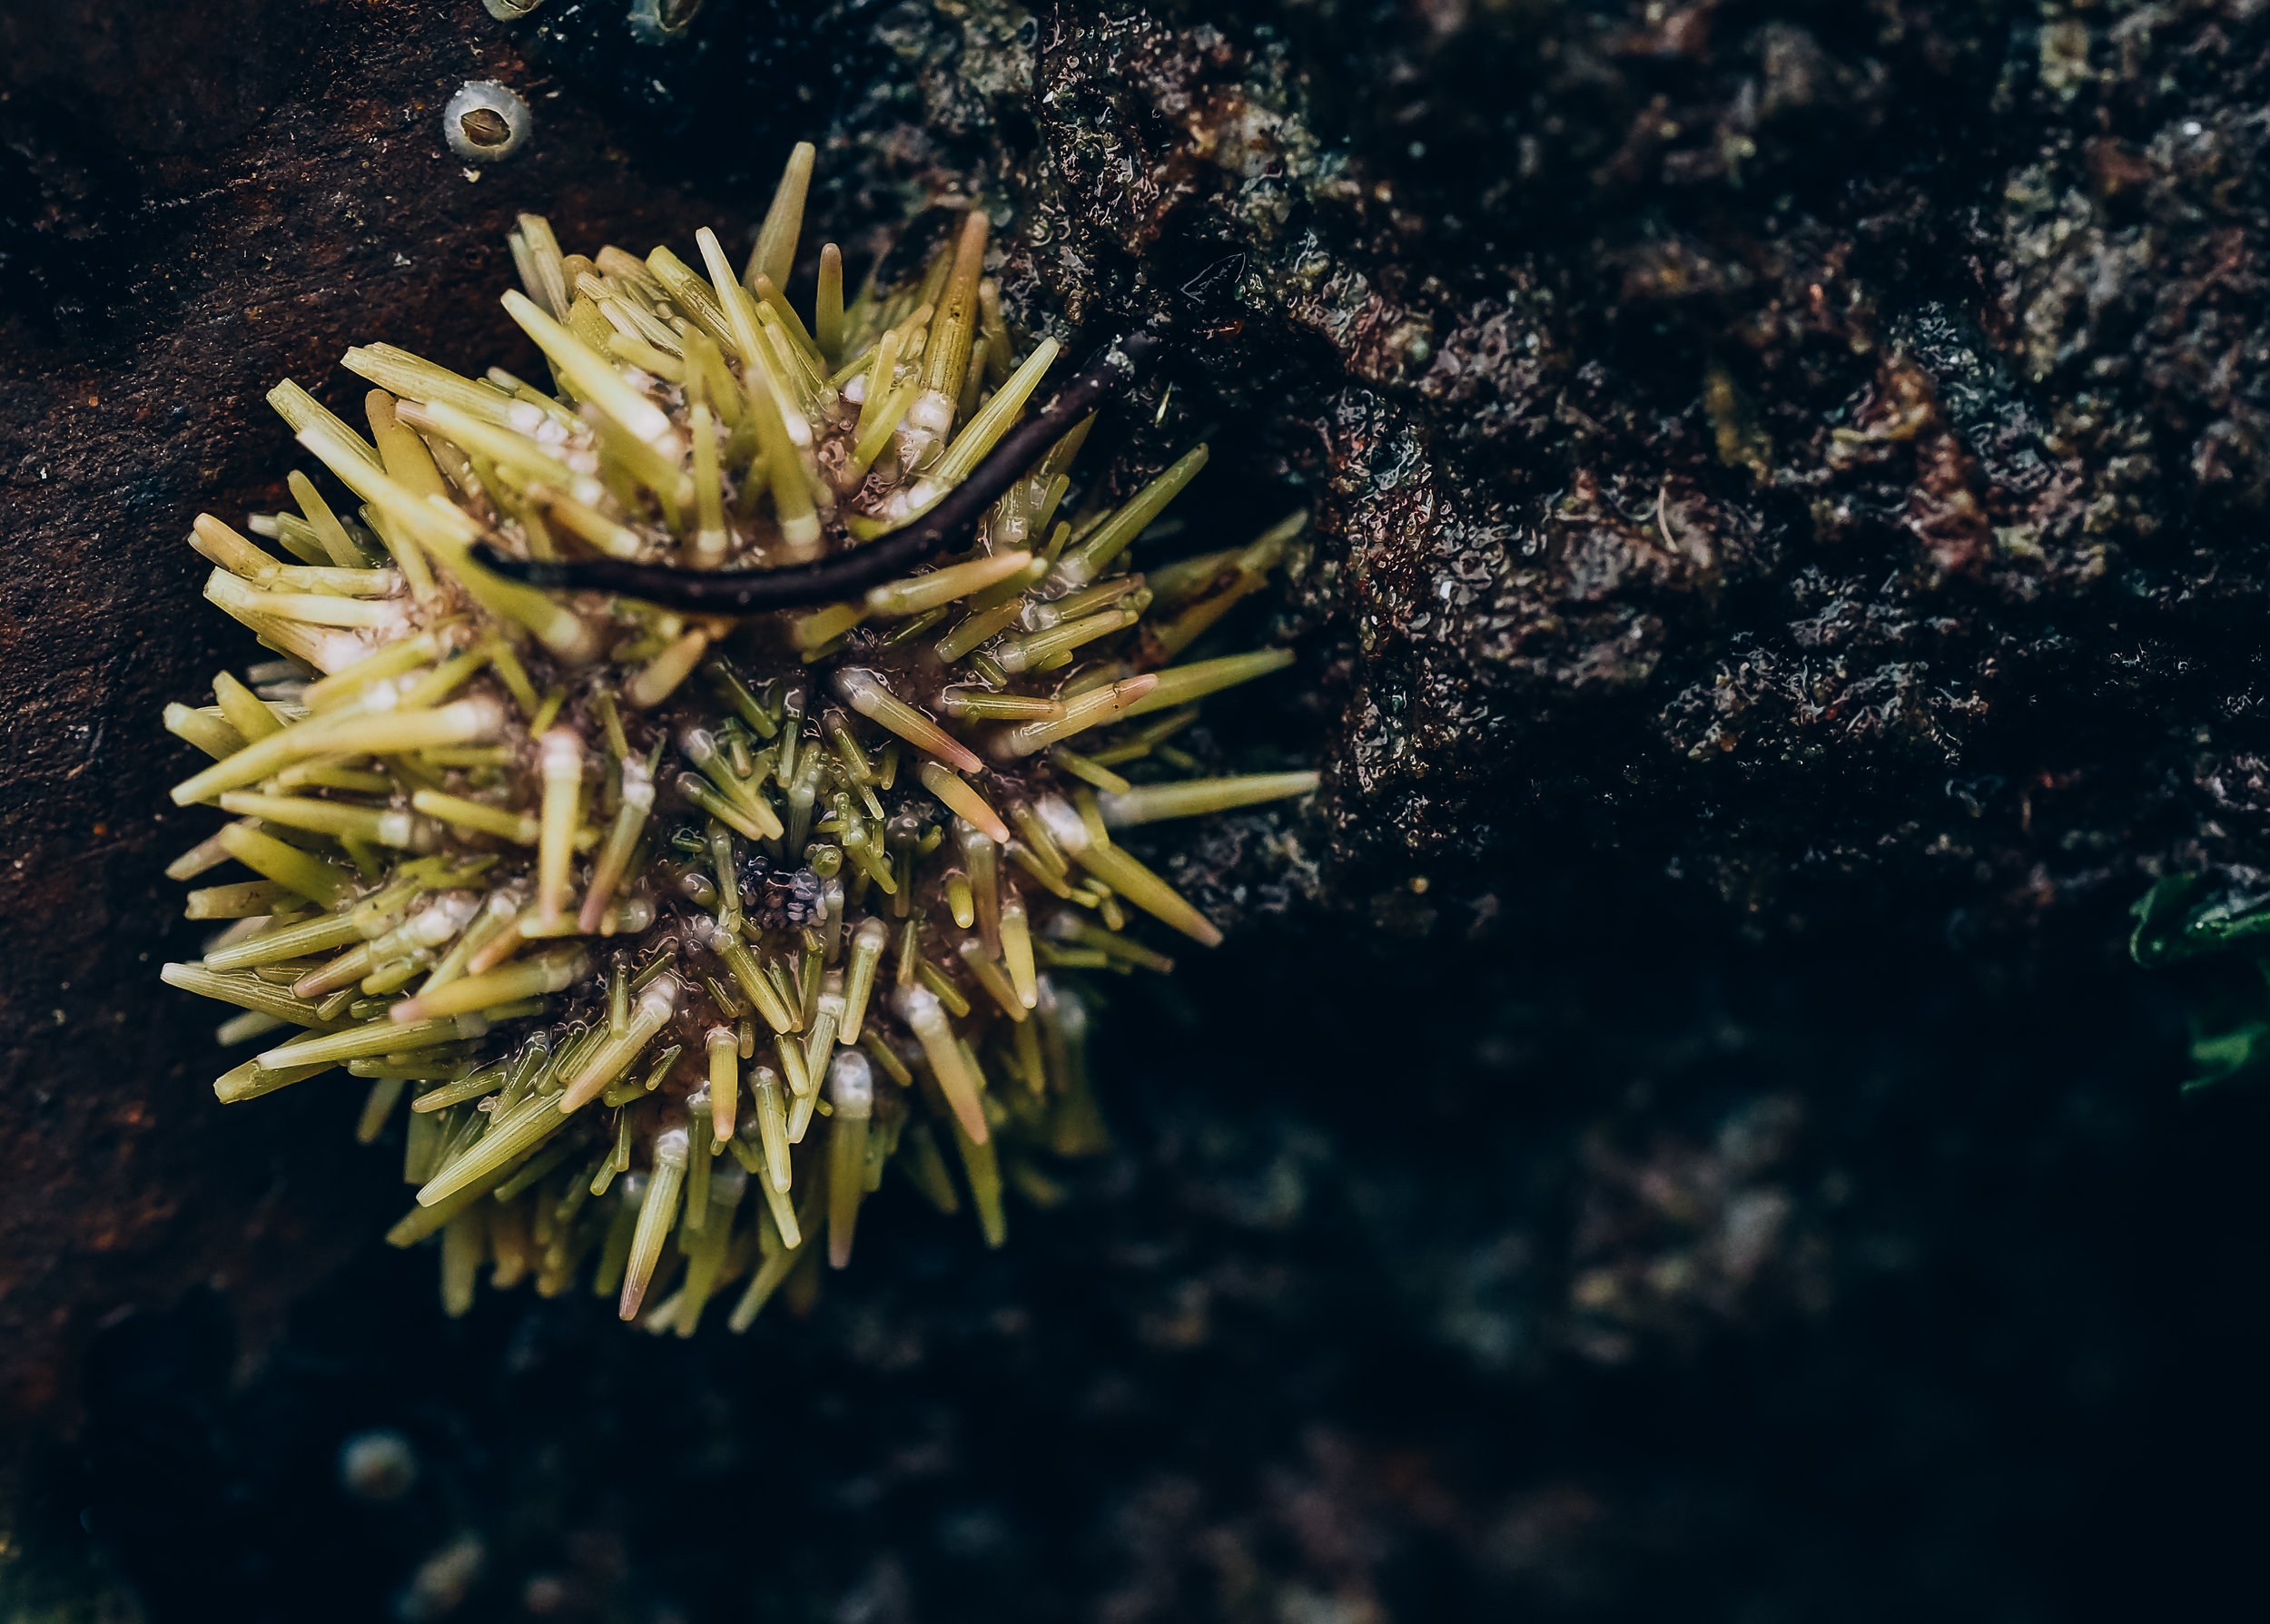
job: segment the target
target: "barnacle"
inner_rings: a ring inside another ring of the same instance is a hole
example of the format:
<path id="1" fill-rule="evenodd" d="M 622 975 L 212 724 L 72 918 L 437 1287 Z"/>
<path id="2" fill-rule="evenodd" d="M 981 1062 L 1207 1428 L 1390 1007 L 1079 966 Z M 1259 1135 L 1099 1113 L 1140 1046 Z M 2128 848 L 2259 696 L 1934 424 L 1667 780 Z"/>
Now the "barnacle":
<path id="1" fill-rule="evenodd" d="M 360 1137 L 400 1137 L 416 1205 L 389 1235 L 400 1246 L 439 1235 L 444 1303 L 462 1312 L 479 1275 L 556 1294 L 587 1275 L 627 1319 L 690 1335 L 710 1301 L 738 1281 L 737 1329 L 801 1266 L 847 1263 L 861 1201 L 893 1166 L 947 1213 L 967 1194 L 989 1244 L 1003 1238 L 1003 1183 L 1045 1193 L 1044 1158 L 1100 1148 L 1101 1124 L 1085 1077 L 1083 970 L 1171 968 L 1129 927 L 1142 914 L 1209 945 L 1215 927 L 1111 836 L 1113 828 L 1307 793 L 1317 775 L 1162 776 L 1200 697 L 1282 668 L 1288 650 L 1182 658 L 1280 558 L 1298 516 L 1247 546 L 1132 574 L 1128 548 L 1205 461 L 1199 447 L 1125 502 L 1060 516 L 1091 414 L 1021 470 L 956 554 L 839 604 L 741 617 L 684 615 L 624 595 L 543 591 L 483 568 L 477 547 L 538 562 L 596 556 L 708 571 L 765 570 L 846 554 L 917 519 L 979 468 L 1025 411 L 1059 354 L 1052 340 L 1020 357 L 982 268 L 988 225 L 974 210 L 918 278 L 844 299 L 841 253 L 824 249 L 810 322 L 785 300 L 813 153 L 797 149 L 742 275 L 702 231 L 699 272 L 669 251 L 564 255 L 543 219 L 523 215 L 511 244 L 522 283 L 503 303 L 550 362 L 550 391 L 497 369 L 476 380 L 383 343 L 349 350 L 344 364 L 370 382 L 367 438 L 289 380 L 269 399 L 354 500 L 336 503 L 294 471 L 296 509 L 253 518 L 288 562 L 207 514 L 190 540 L 214 566 L 205 595 L 280 656 L 215 680 L 212 705 L 168 707 L 166 726 L 215 759 L 173 793 L 234 818 L 169 871 L 190 880 L 233 860 L 259 877 L 192 891 L 190 918 L 235 921 L 166 981 L 242 1008 L 222 1036 L 264 1046 L 214 1085 L 232 1103 L 337 1070 L 369 1081 Z"/>
<path id="2" fill-rule="evenodd" d="M 533 124 L 528 103 L 508 87 L 495 81 L 467 81 L 449 99 L 443 111 L 444 137 L 458 157 L 473 162 L 496 162 L 509 157 L 524 144 Z"/>

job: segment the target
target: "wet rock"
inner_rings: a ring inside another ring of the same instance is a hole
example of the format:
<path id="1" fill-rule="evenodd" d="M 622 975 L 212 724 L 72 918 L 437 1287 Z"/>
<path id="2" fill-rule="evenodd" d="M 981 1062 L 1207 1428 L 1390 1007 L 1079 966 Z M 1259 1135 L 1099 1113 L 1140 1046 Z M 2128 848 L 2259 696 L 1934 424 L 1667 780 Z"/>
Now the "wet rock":
<path id="1" fill-rule="evenodd" d="M 2124 7 L 1090 4 L 676 7 L 662 38 L 633 33 L 626 7 L 554 0 L 506 25 L 469 6 L 235 7 L 142 33 L 213 70 L 152 99 L 134 89 L 167 59 L 87 22 L 146 7 L 31 19 L 0 118 L 0 459 L 18 562 L 9 577 L 0 1414 L 68 1416 L 79 1350 L 105 1320 L 216 1280 L 248 1324 L 245 1349 L 393 1215 L 391 1172 L 348 1141 L 351 1100 L 291 1095 L 224 1115 L 202 1093 L 220 1064 L 151 961 L 194 950 L 161 867 L 198 832 L 153 811 L 181 773 L 154 723 L 236 649 L 174 541 L 188 515 L 267 504 L 286 461 L 260 393 L 281 372 L 337 398 L 345 343 L 376 336 L 442 358 L 511 359 L 517 342 L 486 294 L 507 276 L 507 222 L 523 206 L 569 236 L 747 241 L 760 178 L 797 134 L 824 142 L 820 212 L 855 261 L 913 250 L 946 210 L 979 198 L 1012 229 L 996 271 L 1013 319 L 1081 342 L 1162 316 L 1192 340 L 1121 425 L 1112 488 L 1207 437 L 1216 448 L 1193 504 L 1255 533 L 1305 504 L 1316 520 L 1248 636 L 1303 652 L 1197 749 L 1206 760 L 1314 755 L 1327 791 L 1304 822 L 1278 809 L 1135 842 L 1286 978 L 1267 984 L 1306 1023 L 1319 1001 L 1410 1020 L 1446 966 L 1524 945 L 1614 940 L 1586 1036 L 1554 1047 L 1516 1022 L 1427 1065 L 1425 1147 L 1379 1160 L 1383 1112 L 1359 1090 L 1248 1118 L 1178 1103 L 1141 1120 L 1155 1206 L 1139 1234 L 1067 1230 L 1062 1274 L 1011 1281 L 982 1314 L 848 1313 L 840 1339 L 775 1344 L 827 1380 L 926 1360 L 952 1368 L 846 1456 L 858 1405 L 891 1393 L 826 1387 L 803 1423 L 845 1508 L 908 1494 L 938 1538 L 919 1549 L 834 1550 L 794 1577 L 814 1607 L 890 1617 L 969 1565 L 1036 1571 L 1003 1485 L 962 1475 L 973 1454 L 957 1396 L 1065 1331 L 1034 1304 L 1108 1257 L 1055 1417 L 1154 1429 L 1187 1394 L 1174 1361 L 1240 1360 L 1283 1404 L 1236 1438 L 1254 1481 L 1224 1489 L 1201 1412 L 1173 1459 L 1127 1467 L 1061 1547 L 1110 1550 L 1118 1616 L 1442 1615 L 1412 1575 L 1456 1551 L 1460 1599 L 1627 1595 L 1662 1551 L 1723 1549 L 1734 1503 L 1827 1550 L 1819 1512 L 1729 1478 L 1769 1410 L 1693 1420 L 1680 1373 L 1790 1337 L 1965 1438 L 1974 1413 L 2041 1403 L 2043 1434 L 2081 1438 L 2129 1373 L 2163 1356 L 2106 1328 L 2156 1317 L 2142 1285 L 2096 1317 L 2150 1016 L 2084 950 L 2050 1005 L 2075 1088 L 2011 1025 L 2030 955 L 2112 939 L 2120 904 L 2170 865 L 2259 878 L 2266 837 L 2263 137 L 2269 15 L 2248 0 Z M 546 1461 L 556 1443 L 601 1481 L 634 1481 L 622 1436 L 516 1434 L 528 1446 L 486 1478 L 485 1566 L 459 1576 L 547 1609 L 650 1593 L 678 1549 L 625 1532 L 635 1508 L 572 1514 Z M 1544 1450 L 1518 1479 L 1365 1403 L 1416 1359 L 1512 1427 L 1652 1372 L 1660 1411 L 1693 1422 L 1673 1486 Z M 1691 992 L 1732 962 L 1727 917 L 1821 962 L 1726 971 L 1791 1050 L 1676 1111 L 1654 1090 L 1673 1064 L 1618 1046 L 1671 970 Z M 511 84 L 536 111 L 536 134 L 509 167 L 472 173 L 442 152 L 440 101 L 469 77 Z M 1876 1363 L 1877 1320 L 1932 1320 L 1934 1284 L 2042 1366 Z M 518 1425 L 513 1380 L 582 1347 L 566 1304 L 461 1350 L 504 1387 L 455 1413 Z M 219 1406 L 220 1371 L 150 1385 L 113 1371 L 104 1448 L 146 1457 L 168 1403 Z M 470 1538 L 454 1505 L 369 1558 L 369 1595 Z M 1977 1571 L 2028 1591 L 1999 1553 L 2049 1536 L 1981 1515 L 1956 1540 Z M 687 1470 L 728 1476 L 775 1440 L 691 1427 Z M 628 1412 L 652 1397 L 636 1355 L 595 1351 L 579 1372 Z M 2048 1505 L 2005 1438 L 1981 1500 Z M 1335 1366 L 1388 1293 L 1417 1331 Z M 2012 1170 L 2058 1146 L 2055 1228 Z M 690 1408 L 714 1420 L 740 1402 L 725 1377 L 689 1367 Z M 1475 1116 L 1539 1091 L 1545 1117 L 1474 1136 Z M 1943 1610 L 1928 1560 L 1907 1573 L 1910 1610 Z M 1455 984 L 1492 1009 L 1537 996 L 1509 982 Z M 255 1464 L 264 1503 L 291 1504 L 291 1468 Z M 125 1534 L 161 1549 L 131 1494 L 110 1493 Z M 1361 952 L 1415 968 L 1394 1002 Z M 1870 1448 L 1892 1425 L 1821 1401 Z M 375 1301 L 427 1288 L 367 1263 Z M 1771 1599 L 1837 1611 L 1796 1573 Z M 1333 1394 L 1333 1422 L 1304 1433 L 1302 1394 Z"/>

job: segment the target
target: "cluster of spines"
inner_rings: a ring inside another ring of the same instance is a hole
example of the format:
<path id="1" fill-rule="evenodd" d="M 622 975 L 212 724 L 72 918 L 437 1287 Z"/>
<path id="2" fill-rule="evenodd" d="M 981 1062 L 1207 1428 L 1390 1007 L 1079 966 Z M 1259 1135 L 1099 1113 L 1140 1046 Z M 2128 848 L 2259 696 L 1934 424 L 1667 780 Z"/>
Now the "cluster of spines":
<path id="1" fill-rule="evenodd" d="M 733 1323 L 743 1326 L 828 1231 L 833 1262 L 847 1262 L 860 1199 L 893 1165 L 947 1210 L 959 1205 L 939 1137 L 950 1137 L 988 1241 L 1002 1238 L 1003 1176 L 1040 1198 L 1054 1187 L 1028 1151 L 1092 1151 L 1101 1128 L 1084 1076 L 1085 1008 L 1063 970 L 1171 967 L 1126 933 L 1128 904 L 1209 945 L 1215 929 L 1109 831 L 1307 792 L 1313 773 L 1130 782 L 1133 763 L 1198 771 L 1172 743 L 1205 695 L 1283 666 L 1284 650 L 1173 663 L 1268 576 L 1299 520 L 1238 548 L 1133 575 L 1123 555 L 1204 463 L 1200 447 L 1123 504 L 1058 519 L 1083 421 L 992 507 L 968 555 L 809 613 L 733 625 L 617 598 L 556 597 L 489 575 L 469 556 L 478 540 L 534 557 L 590 552 L 706 568 L 792 562 L 874 537 L 951 491 L 1017 419 L 1056 353 L 1047 341 L 1019 363 L 982 266 L 985 222 L 975 212 L 917 283 L 843 303 L 841 254 L 825 250 L 810 326 L 779 295 L 794 261 L 811 149 L 798 149 L 741 278 L 703 231 L 704 278 L 666 252 L 564 257 L 542 221 L 525 216 L 512 244 L 527 289 L 505 303 L 552 363 L 556 395 L 497 371 L 476 381 L 384 345 L 350 351 L 347 364 L 372 380 L 369 441 L 289 382 L 271 400 L 361 505 L 344 514 L 295 472 L 295 511 L 254 519 L 291 565 L 206 515 L 191 541 L 215 566 L 206 595 L 286 657 L 217 681 L 212 707 L 169 706 L 167 726 L 216 759 L 173 792 L 237 818 L 173 866 L 185 879 L 235 860 L 262 878 L 192 892 L 190 916 L 239 921 L 168 981 L 243 1008 L 223 1039 L 305 1029 L 217 1080 L 222 1100 L 247 1099 L 339 1066 L 371 1080 L 359 1134 L 379 1138 L 411 1094 L 403 1153 L 419 1203 L 390 1238 L 441 1235 L 445 1301 L 461 1309 L 478 1267 L 556 1293 L 588 1261 L 624 1315 L 689 1334 L 718 1286 L 748 1276 Z"/>

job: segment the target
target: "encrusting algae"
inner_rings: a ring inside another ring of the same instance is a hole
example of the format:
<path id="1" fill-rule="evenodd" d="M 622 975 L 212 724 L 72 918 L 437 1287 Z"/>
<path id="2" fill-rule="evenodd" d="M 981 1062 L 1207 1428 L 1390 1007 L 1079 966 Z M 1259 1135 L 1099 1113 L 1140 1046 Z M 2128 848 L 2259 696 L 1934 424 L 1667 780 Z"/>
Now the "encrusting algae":
<path id="1" fill-rule="evenodd" d="M 298 508 L 252 521 L 288 559 L 202 515 L 190 543 L 214 565 L 205 595 L 281 657 L 215 679 L 213 705 L 168 707 L 167 727 L 215 759 L 172 792 L 234 817 L 168 871 L 190 880 L 233 860 L 259 877 L 192 891 L 189 918 L 234 921 L 167 982 L 242 1008 L 222 1037 L 264 1047 L 214 1084 L 233 1103 L 338 1069 L 370 1081 L 358 1136 L 372 1143 L 400 1122 L 415 1206 L 389 1234 L 398 1246 L 439 1235 L 444 1304 L 462 1313 L 479 1276 L 556 1295 L 583 1275 L 646 1327 L 688 1334 L 730 1287 L 740 1330 L 798 1268 L 848 1263 L 861 1201 L 893 1166 L 945 1213 L 968 1197 L 990 1245 L 1004 1237 L 1003 1181 L 1045 1196 L 1044 1158 L 1100 1149 L 1076 970 L 1172 967 L 1129 932 L 1131 909 L 1209 946 L 1214 926 L 1111 837 L 1114 828 L 1307 793 L 1314 773 L 1130 782 L 1185 756 L 1167 744 L 1204 696 L 1283 667 L 1282 649 L 1175 663 L 1278 563 L 1298 517 L 1244 547 L 1132 574 L 1128 548 L 1205 462 L 1198 447 L 1121 507 L 1060 516 L 1090 413 L 1014 475 L 951 554 L 841 603 L 732 617 L 596 590 L 547 591 L 482 566 L 481 548 L 566 576 L 577 559 L 742 575 L 844 556 L 913 524 L 988 463 L 1059 359 L 1053 340 L 1020 357 L 982 270 L 987 221 L 974 210 L 918 281 L 844 301 L 842 255 L 825 247 L 809 322 L 785 300 L 814 153 L 798 147 L 741 275 L 705 229 L 697 270 L 668 251 L 563 255 L 545 221 L 524 215 L 511 245 L 523 286 L 503 303 L 551 363 L 550 392 L 497 369 L 476 380 L 383 343 L 350 350 L 344 364 L 369 381 L 368 438 L 288 380 L 269 399 L 353 499 L 335 506 L 301 472 L 289 480 Z"/>

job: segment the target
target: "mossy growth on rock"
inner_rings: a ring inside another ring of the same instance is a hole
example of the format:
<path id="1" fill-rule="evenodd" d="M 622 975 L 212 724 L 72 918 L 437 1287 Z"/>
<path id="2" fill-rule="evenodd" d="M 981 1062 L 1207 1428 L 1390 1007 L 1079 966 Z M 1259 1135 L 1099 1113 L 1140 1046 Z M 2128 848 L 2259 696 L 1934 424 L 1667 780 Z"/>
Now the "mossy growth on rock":
<path id="1" fill-rule="evenodd" d="M 232 922 L 167 982 L 242 1008 L 222 1037 L 263 1047 L 215 1083 L 222 1101 L 244 1101 L 329 1072 L 368 1079 L 360 1137 L 400 1139 L 417 1204 L 389 1235 L 404 1246 L 439 1235 L 444 1304 L 462 1313 L 480 1276 L 554 1294 L 586 1278 L 629 1320 L 688 1335 L 729 1285 L 738 1330 L 799 1270 L 848 1262 L 860 1204 L 893 1166 L 946 1213 L 968 1201 L 991 1244 L 1003 1238 L 1003 1185 L 1048 1195 L 1048 1159 L 1100 1149 L 1102 1123 L 1087 1081 L 1081 972 L 1172 967 L 1130 928 L 1147 915 L 1202 945 L 1218 931 L 1111 831 L 1308 792 L 1314 773 L 1195 778 L 1170 741 L 1203 697 L 1283 668 L 1282 648 L 1185 658 L 1278 563 L 1298 517 L 1248 544 L 1135 574 L 1129 547 L 1204 464 L 1201 446 L 1121 504 L 1067 502 L 1090 412 L 1005 479 L 998 458 L 1059 355 L 1051 340 L 1022 355 L 983 270 L 988 224 L 974 210 L 919 276 L 845 300 L 841 253 L 823 250 L 810 321 L 785 300 L 814 153 L 796 150 L 743 272 L 703 230 L 699 271 L 669 251 L 564 255 L 543 219 L 522 216 L 507 309 L 550 362 L 549 390 L 497 369 L 475 379 L 381 343 L 348 351 L 345 366 L 369 381 L 368 438 L 290 381 L 270 399 L 352 501 L 291 475 L 297 507 L 251 522 L 286 558 L 205 515 L 190 539 L 214 566 L 205 593 L 276 656 L 215 680 L 212 705 L 168 707 L 167 727 L 215 758 L 173 793 L 234 819 L 170 869 L 185 881 L 236 861 L 256 876 L 194 890 L 189 917 Z M 844 558 L 983 490 L 1004 486 L 948 553 L 843 601 L 754 615 L 686 614 L 620 592 L 540 590 L 509 572 L 595 558 L 729 576 Z"/>

